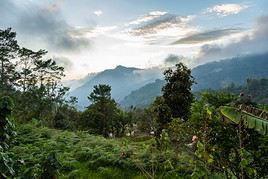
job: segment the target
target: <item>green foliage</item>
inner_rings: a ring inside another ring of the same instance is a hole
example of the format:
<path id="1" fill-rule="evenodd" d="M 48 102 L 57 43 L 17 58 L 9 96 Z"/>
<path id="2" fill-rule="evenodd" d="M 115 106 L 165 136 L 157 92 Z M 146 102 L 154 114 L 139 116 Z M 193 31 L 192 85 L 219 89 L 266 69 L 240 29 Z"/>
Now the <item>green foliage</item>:
<path id="1" fill-rule="evenodd" d="M 98 133 L 104 135 L 106 138 L 111 130 L 111 124 L 113 120 L 115 117 L 117 110 L 117 105 L 115 101 L 111 97 L 111 87 L 107 85 L 97 85 L 99 86 L 94 86 L 94 89 L 92 93 L 91 92 L 88 98 L 92 103 L 85 112 L 85 113 L 89 115 L 90 118 L 86 118 L 85 120 L 91 120 L 91 119 L 95 120 L 93 123 L 94 127 L 93 128 L 97 129 Z"/>
<path id="2" fill-rule="evenodd" d="M 262 168 L 267 161 L 266 157 L 263 154 L 268 148 L 264 147 L 267 136 L 260 134 L 255 131 L 255 127 L 260 130 L 263 129 L 262 122 L 257 121 L 258 117 L 242 112 L 242 115 L 236 108 L 224 106 L 225 107 L 215 107 L 219 104 L 227 105 L 234 103 L 225 99 L 231 99 L 228 94 L 221 97 L 214 92 L 211 94 L 204 93 L 192 106 L 192 117 L 187 123 L 193 127 L 192 133 L 198 135 L 199 140 L 195 154 L 196 157 L 195 162 L 195 171 L 193 172 L 193 176 L 198 178 L 203 177 L 208 178 L 214 175 L 214 171 L 225 176 L 227 178 L 261 178 L 267 176 L 267 173 L 264 173 L 264 168 Z M 222 114 L 229 119 L 227 120 L 223 119 L 220 114 Z"/>
<path id="3" fill-rule="evenodd" d="M 193 95 L 191 91 L 191 88 L 194 82 L 193 78 L 191 75 L 191 70 L 186 67 L 183 63 L 178 63 L 180 64 L 176 64 L 176 68 L 175 70 L 169 69 L 164 72 L 166 83 L 162 90 L 163 92 L 163 96 L 165 100 L 166 105 L 167 104 L 171 111 L 172 117 L 176 118 L 180 118 L 184 120 L 187 120 L 190 116 L 191 111 L 190 110 L 191 104 L 193 100 Z"/>
<path id="4" fill-rule="evenodd" d="M 0 98 L 0 178 L 3 177 L 13 176 L 15 173 L 13 166 L 14 161 L 13 160 L 7 152 L 9 148 L 9 144 L 11 143 L 12 139 L 13 136 L 16 135 L 14 125 L 11 123 L 10 118 L 11 112 L 13 108 L 13 103 L 11 98 L 9 97 L 4 97 Z"/>
<path id="5" fill-rule="evenodd" d="M 228 92 L 223 91 L 219 91 L 215 92 L 211 91 L 212 92 L 203 92 L 201 96 L 202 100 L 208 104 L 216 108 L 220 108 L 218 107 L 223 106 L 229 104 L 235 100 L 237 98 L 234 95 Z"/>
<path id="6" fill-rule="evenodd" d="M 155 129 L 156 127 L 155 135 L 158 141 L 158 139 L 159 139 L 163 129 L 167 128 L 168 123 L 172 121 L 171 115 L 171 111 L 169 107 L 165 102 L 165 99 L 162 97 L 157 97 L 154 102 L 150 107 L 153 114 L 153 118 L 156 123 Z"/>
<path id="7" fill-rule="evenodd" d="M 13 123 L 10 120 L 11 112 L 13 108 L 13 103 L 11 98 L 6 96 L 7 97 L 4 97 L 0 98 L 0 146 L 2 150 L 7 150 L 9 146 L 10 141 L 11 143 L 12 136 L 16 135 L 15 131 L 15 127 Z"/>
<path id="8" fill-rule="evenodd" d="M 130 113 L 122 111 L 117 107 L 117 104 L 114 99 L 111 98 L 111 87 L 107 85 L 99 85 L 95 86 L 93 92 L 87 97 L 91 100 L 92 104 L 82 113 L 81 118 L 80 126 L 84 129 L 88 129 L 92 132 L 103 135 L 103 136 L 108 137 L 109 134 L 119 137 L 124 135 L 127 127 L 131 127 L 130 124 L 132 119 L 131 118 Z"/>
<path id="9" fill-rule="evenodd" d="M 33 51 L 29 49 L 19 46 L 16 40 L 16 33 L 12 32 L 11 28 L 4 30 L 0 30 L 0 96 L 8 95 L 15 99 L 16 106 L 14 109 L 14 116 L 19 121 L 28 121 L 33 118 L 37 118 L 43 120 L 48 125 L 52 126 L 53 121 L 52 120 L 57 112 L 57 108 L 65 103 L 64 96 L 69 89 L 61 85 L 60 82 L 61 78 L 64 77 L 64 68 L 57 65 L 55 61 L 51 59 L 43 59 L 47 52 L 44 50 Z"/>
<path id="10" fill-rule="evenodd" d="M 56 178 L 58 176 L 60 167 L 61 167 L 61 165 L 57 159 L 56 157 L 56 153 L 54 152 L 50 153 L 43 161 L 42 166 L 41 164 L 42 170 L 41 178 L 45 179 L 46 178 Z"/>
<path id="11" fill-rule="evenodd" d="M 5 178 L 9 176 L 14 176 L 15 172 L 13 168 L 13 164 L 14 162 L 7 153 L 4 152 L 2 147 L 0 145 L 0 178 L 4 177 Z"/>
<path id="12" fill-rule="evenodd" d="M 12 31 L 11 32 L 11 28 L 9 28 L 5 30 L 0 29 L 0 87 L 1 91 L 7 91 L 13 88 L 14 88 L 14 84 L 16 79 L 15 66 L 11 61 L 15 58 L 17 51 L 19 47 L 16 40 L 16 33 Z"/>
<path id="13" fill-rule="evenodd" d="M 268 134 L 268 121 L 266 121 L 266 120 L 253 115 L 245 112 L 239 112 L 237 108 L 224 106 L 225 107 L 221 107 L 221 114 L 225 116 L 228 119 L 237 124 L 238 124 L 241 122 L 243 122 L 245 127 L 247 128 L 254 129 L 263 134 Z"/>
<path id="14" fill-rule="evenodd" d="M 267 92 L 268 86 L 268 79 L 264 78 L 250 78 L 248 79 L 247 79 L 245 84 L 240 86 L 238 85 L 231 85 L 224 89 L 225 90 L 233 93 L 237 95 L 239 95 L 242 91 L 245 95 L 246 94 L 250 95 L 252 101 L 259 104 L 268 104 L 268 90 Z"/>
<path id="15" fill-rule="evenodd" d="M 21 162 L 16 162 L 14 166 L 16 169 L 16 176 L 27 178 L 38 178 L 42 175 L 45 162 L 49 166 L 54 163 L 53 157 L 48 160 L 49 154 L 55 152 L 57 155 L 57 161 L 62 165 L 59 169 L 59 178 L 103 178 L 104 176 L 114 178 L 145 178 L 141 170 L 145 170 L 149 172 L 155 171 L 155 176 L 161 178 L 161 176 L 173 176 L 177 175 L 181 177 L 188 176 L 192 173 L 189 161 L 189 158 L 185 159 L 183 157 L 179 159 L 174 159 L 172 150 L 170 150 L 167 135 L 163 133 L 162 137 L 163 151 L 156 148 L 154 139 L 150 138 L 139 140 L 135 140 L 122 138 L 112 139 L 106 139 L 100 136 L 91 135 L 85 132 L 72 132 L 56 130 L 43 127 L 39 127 L 33 124 L 24 124 L 18 126 L 18 135 L 15 143 L 10 147 L 15 161 L 23 161 Z M 182 163 L 188 164 L 182 166 Z"/>

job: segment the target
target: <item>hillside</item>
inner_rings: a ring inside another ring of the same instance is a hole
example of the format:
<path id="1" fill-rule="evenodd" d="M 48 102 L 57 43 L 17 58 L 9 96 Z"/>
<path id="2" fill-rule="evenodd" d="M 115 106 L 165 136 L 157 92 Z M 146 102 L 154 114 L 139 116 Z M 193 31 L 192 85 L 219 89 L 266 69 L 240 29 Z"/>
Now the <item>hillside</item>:
<path id="1" fill-rule="evenodd" d="M 242 92 L 246 94 L 246 95 L 250 95 L 253 102 L 261 104 L 268 104 L 268 77 L 267 79 L 263 79 L 250 79 L 246 80 L 246 84 L 244 85 L 231 85 L 228 87 L 223 90 L 225 90 L 227 91 L 235 94 L 238 95 Z"/>
<path id="2" fill-rule="evenodd" d="M 206 89 L 214 89 L 214 90 L 227 87 L 233 83 L 237 85 L 243 85 L 248 78 L 262 78 L 268 77 L 268 53 L 263 54 L 240 57 L 233 58 L 205 64 L 192 69 L 192 74 L 195 80 L 198 83 L 193 86 L 193 91 L 198 91 Z M 134 91 L 123 99 L 120 104 L 125 107 L 131 106 L 132 105 L 136 106 L 143 107 L 149 104 L 153 101 L 154 97 L 161 94 L 161 89 L 165 82 L 160 80 L 153 83 L 144 86 L 139 89 Z M 254 96 L 259 96 L 258 94 Z M 258 100 L 256 101 L 262 102 Z"/>
<path id="3" fill-rule="evenodd" d="M 202 65 L 197 67 L 192 70 L 192 74 L 196 80 L 197 84 L 193 86 L 193 91 L 198 91 L 204 89 L 216 89 L 223 88 L 228 86 L 232 83 L 239 85 L 243 84 L 248 78 L 259 78 L 268 77 L 268 53 L 263 53 L 265 54 L 252 55 L 237 57 L 230 59 L 223 60 Z"/>
<path id="4" fill-rule="evenodd" d="M 99 73 L 95 74 L 95 76 L 86 81 L 84 84 L 71 92 L 70 95 L 78 97 L 79 103 L 80 108 L 87 106 L 89 103 L 87 96 L 91 93 L 94 86 L 94 85 L 103 84 L 107 84 L 111 86 L 112 88 L 112 96 L 116 101 L 120 101 L 121 100 L 126 96 L 131 93 L 131 91 L 138 89 L 143 86 L 154 81 L 156 79 L 161 77 L 161 73 L 160 71 L 150 70 L 146 70 L 135 68 L 130 68 L 122 66 L 118 66 L 114 69 L 109 69 Z"/>
<path id="5" fill-rule="evenodd" d="M 155 82 L 147 84 L 137 90 L 133 91 L 120 102 L 120 104 L 122 107 L 126 107 L 126 108 L 132 105 L 134 105 L 137 107 L 143 108 L 151 104 L 155 97 L 161 95 L 161 90 L 166 81 L 158 79 Z"/>

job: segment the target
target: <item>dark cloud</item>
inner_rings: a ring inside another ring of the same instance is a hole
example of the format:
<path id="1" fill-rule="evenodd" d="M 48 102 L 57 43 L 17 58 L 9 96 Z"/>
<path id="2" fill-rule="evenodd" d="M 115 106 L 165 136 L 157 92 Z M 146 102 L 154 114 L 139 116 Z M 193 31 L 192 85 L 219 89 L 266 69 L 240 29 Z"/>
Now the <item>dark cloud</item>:
<path id="1" fill-rule="evenodd" d="M 66 51 L 64 52 L 80 50 L 82 48 L 88 47 L 89 43 L 88 39 L 83 38 L 79 37 L 74 37 L 70 35 L 74 29 L 70 26 L 64 20 L 60 18 L 59 12 L 52 12 L 45 9 L 37 10 L 32 10 L 31 12 L 22 14 L 19 19 L 17 26 L 23 34 L 30 35 L 30 36 L 34 35 L 38 37 L 43 37 L 49 45 L 58 50 L 56 51 Z"/>
<path id="2" fill-rule="evenodd" d="M 53 60 L 56 61 L 56 62 L 59 66 L 64 67 L 65 70 L 67 71 L 71 70 L 74 64 L 73 64 L 69 58 L 61 56 L 57 56 L 59 57 L 54 57 Z"/>
<path id="3" fill-rule="evenodd" d="M 51 50 L 69 52 L 76 51 L 89 46 L 89 42 L 88 39 L 81 37 L 75 37 L 71 35 L 71 32 L 76 30 L 69 25 L 62 17 L 59 11 L 53 11 L 49 8 L 45 7 L 41 7 L 35 4 L 26 4 L 25 6 L 21 6 L 15 5 L 12 1 L 2 0 L 5 7 L 9 7 L 7 9 L 1 8 L 0 15 L 4 14 L 10 14 L 10 16 L 15 16 L 12 21 L 7 21 L 3 20 L 5 25 L 9 27 L 13 27 L 15 31 L 17 31 L 20 36 L 25 39 L 33 39 L 36 41 L 41 40 L 41 42 L 46 44 L 46 49 Z"/>
<path id="4" fill-rule="evenodd" d="M 190 35 L 190 36 L 183 38 L 171 44 L 193 44 L 206 42 L 220 39 L 220 38 L 243 31 L 243 29 L 239 28 L 231 28 L 229 29 L 222 29 L 214 30 L 203 32 L 198 33 Z"/>
<path id="5" fill-rule="evenodd" d="M 224 45 L 214 44 L 207 44 L 202 46 L 199 53 L 197 57 L 197 63 L 204 63 L 210 61 L 237 56 L 248 54 L 253 54 L 267 52 L 268 50 L 268 16 L 263 16 L 258 18 L 253 29 L 252 33 L 248 35 L 246 35 L 238 41 L 231 43 L 228 45 L 222 46 Z"/>
<path id="6" fill-rule="evenodd" d="M 164 14 L 164 15 L 157 17 L 145 22 L 140 24 L 136 27 L 132 28 L 129 33 L 135 36 L 140 36 L 154 34 L 158 32 L 160 31 L 158 30 L 163 30 L 175 26 L 173 25 L 178 25 L 182 23 L 182 17 L 170 14 Z"/>
<path id="7" fill-rule="evenodd" d="M 183 61 L 185 58 L 185 57 L 172 54 L 171 54 L 166 58 L 164 60 L 164 64 L 169 66 L 170 65 L 174 65 L 178 63 Z"/>

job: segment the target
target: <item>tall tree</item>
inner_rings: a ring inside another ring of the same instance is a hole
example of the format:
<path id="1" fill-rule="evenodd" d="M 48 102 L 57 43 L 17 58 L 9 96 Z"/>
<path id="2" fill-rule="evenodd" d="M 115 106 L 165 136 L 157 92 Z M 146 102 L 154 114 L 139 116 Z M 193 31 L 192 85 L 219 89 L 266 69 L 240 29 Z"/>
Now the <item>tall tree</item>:
<path id="1" fill-rule="evenodd" d="M 111 88 L 109 85 L 101 84 L 94 87 L 92 94 L 91 92 L 88 98 L 92 103 L 85 112 L 89 114 L 89 116 L 95 116 L 92 118 L 98 118 L 98 130 L 103 136 L 107 137 L 109 132 L 111 129 L 113 119 L 116 117 L 117 111 L 117 105 L 114 99 L 112 99 L 111 94 Z"/>
<path id="2" fill-rule="evenodd" d="M 174 70 L 170 69 L 169 69 L 164 72 L 166 83 L 162 90 L 163 92 L 163 96 L 165 100 L 165 102 L 169 107 L 171 111 L 172 117 L 176 118 L 180 118 L 184 120 L 187 120 L 190 115 L 190 110 L 191 104 L 193 100 L 193 95 L 191 92 L 191 86 L 193 85 L 194 81 L 193 77 L 191 75 L 191 70 L 186 67 L 183 63 L 178 63 L 180 64 L 176 64 L 176 68 Z"/>
<path id="3" fill-rule="evenodd" d="M 34 65 L 36 60 L 40 60 L 47 52 L 44 50 L 40 50 L 36 52 L 33 51 L 29 49 L 22 47 L 19 51 L 18 57 L 19 55 L 18 69 L 20 76 L 19 80 L 18 78 L 18 83 L 21 88 L 22 88 L 23 92 L 30 90 L 32 88 L 34 88 L 37 82 L 36 76 L 34 73 L 34 69 L 35 65 Z"/>
<path id="4" fill-rule="evenodd" d="M 36 76 L 37 83 L 37 87 L 34 93 L 36 97 L 40 102 L 38 104 L 38 116 L 41 118 L 47 116 L 46 114 L 49 110 L 50 114 L 53 110 L 55 115 L 59 106 L 57 105 L 61 105 L 64 101 L 64 96 L 69 89 L 69 88 L 65 87 L 60 84 L 60 80 L 65 76 L 64 73 L 64 68 L 57 65 L 55 61 L 51 59 L 46 60 L 40 59 L 38 59 L 34 61 L 35 68 L 33 69 Z"/>
<path id="5" fill-rule="evenodd" d="M 12 31 L 11 32 L 11 28 L 9 28 L 5 30 L 1 30 L 0 28 L 0 88 L 2 89 L 6 89 L 10 88 L 15 80 L 15 64 L 11 62 L 16 56 L 19 47 L 17 43 L 16 37 L 16 33 Z"/>

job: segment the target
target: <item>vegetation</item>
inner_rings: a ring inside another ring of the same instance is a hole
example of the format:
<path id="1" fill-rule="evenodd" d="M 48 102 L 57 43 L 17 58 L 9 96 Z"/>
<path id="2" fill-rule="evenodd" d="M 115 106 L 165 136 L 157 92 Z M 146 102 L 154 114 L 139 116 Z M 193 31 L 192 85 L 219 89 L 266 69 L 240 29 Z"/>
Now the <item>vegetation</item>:
<path id="1" fill-rule="evenodd" d="M 193 78 L 191 75 L 191 70 L 186 67 L 183 63 L 178 63 L 180 64 L 176 64 L 176 68 L 175 70 L 169 69 L 164 72 L 166 82 L 167 82 L 165 86 L 163 88 L 163 97 L 165 100 L 165 102 L 168 106 L 170 108 L 172 117 L 176 118 L 180 118 L 184 120 L 188 119 L 190 115 L 190 107 L 193 100 L 193 95 L 191 91 L 191 88 L 194 82 Z"/>
<path id="2" fill-rule="evenodd" d="M 246 94 L 250 95 L 252 101 L 257 103 L 260 104 L 268 104 L 268 79 L 263 78 L 257 79 L 250 78 L 246 80 L 246 84 L 242 86 L 232 84 L 223 90 L 239 95 L 242 91 L 243 92 Z"/>
<path id="3" fill-rule="evenodd" d="M 239 96 L 224 91 L 206 91 L 194 96 L 191 91 L 191 87 L 194 82 L 189 69 L 181 63 L 177 64 L 174 70 L 170 69 L 164 72 L 166 83 L 163 89 L 163 95 L 157 97 L 151 105 L 143 110 L 132 106 L 128 111 L 123 111 L 111 96 L 111 86 L 104 84 L 96 85 L 87 98 L 92 102 L 84 111 L 78 112 L 75 107 L 78 98 L 73 97 L 66 99 L 67 88 L 61 85 L 61 79 L 64 75 L 64 69 L 56 64 L 52 59 L 45 59 L 46 50 L 35 51 L 17 46 L 16 33 L 8 29 L 0 31 L 1 86 L 0 101 L 0 178 L 148 178 L 152 179 L 159 178 L 264 178 L 268 177 L 267 165 L 268 166 L 267 106 L 258 104 L 252 101 L 252 98 L 243 92 Z M 263 81 L 259 83 L 253 80 L 248 84 L 258 84 L 259 88 L 267 83 Z"/>
<path id="4" fill-rule="evenodd" d="M 13 165 L 13 160 L 7 152 L 10 146 L 9 146 L 12 139 L 12 137 L 16 135 L 13 123 L 11 122 L 10 117 L 13 106 L 13 101 L 8 97 L 2 97 L 0 100 L 0 178 L 5 178 L 9 176 L 14 176 L 15 170 L 14 172 Z"/>

